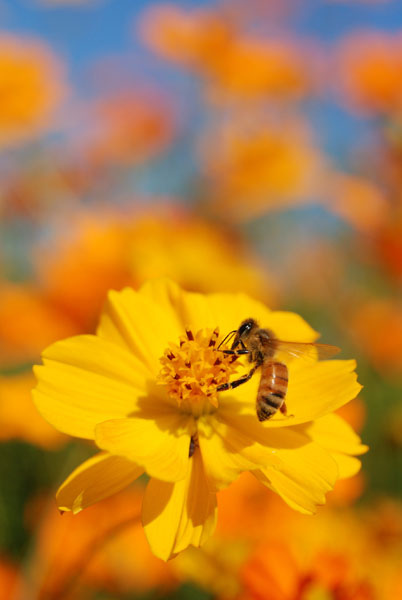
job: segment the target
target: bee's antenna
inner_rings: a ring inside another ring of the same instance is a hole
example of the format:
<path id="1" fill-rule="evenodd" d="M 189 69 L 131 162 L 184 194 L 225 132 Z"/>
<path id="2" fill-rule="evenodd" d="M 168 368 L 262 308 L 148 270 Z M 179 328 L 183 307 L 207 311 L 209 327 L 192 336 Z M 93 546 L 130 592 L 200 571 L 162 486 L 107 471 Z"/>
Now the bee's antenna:
<path id="1" fill-rule="evenodd" d="M 223 343 L 224 343 L 229 339 L 235 334 L 237 333 L 237 330 L 232 330 L 234 331 L 229 332 L 223 339 L 219 344 L 217 348 L 218 351 L 219 349 Z"/>

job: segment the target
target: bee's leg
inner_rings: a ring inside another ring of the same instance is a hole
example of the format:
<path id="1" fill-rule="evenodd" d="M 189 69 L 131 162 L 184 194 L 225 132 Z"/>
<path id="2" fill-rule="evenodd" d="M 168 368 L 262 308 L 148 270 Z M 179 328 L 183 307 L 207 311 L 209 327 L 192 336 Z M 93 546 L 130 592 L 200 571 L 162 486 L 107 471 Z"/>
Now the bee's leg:
<path id="1" fill-rule="evenodd" d="M 250 351 L 245 349 L 243 351 L 243 349 L 241 350 L 223 350 L 222 352 L 229 355 L 241 355 L 250 354 Z"/>
<path id="2" fill-rule="evenodd" d="M 296 415 L 292 414 L 289 414 L 287 411 L 287 407 L 285 402 L 283 402 L 283 403 L 279 410 L 285 417 L 290 418 L 294 417 Z"/>
<path id="3" fill-rule="evenodd" d="M 218 392 L 219 391 L 224 391 L 226 390 L 235 388 L 244 383 L 245 383 L 250 380 L 257 368 L 257 366 L 254 366 L 248 373 L 236 380 L 220 385 L 216 388 Z"/>

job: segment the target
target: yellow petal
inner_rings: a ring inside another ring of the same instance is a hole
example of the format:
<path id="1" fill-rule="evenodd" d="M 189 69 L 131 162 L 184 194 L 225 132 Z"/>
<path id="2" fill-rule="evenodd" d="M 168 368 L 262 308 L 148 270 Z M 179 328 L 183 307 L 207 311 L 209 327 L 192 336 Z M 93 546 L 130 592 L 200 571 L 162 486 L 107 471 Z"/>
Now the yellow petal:
<path id="1" fill-rule="evenodd" d="M 244 444 L 242 440 L 238 442 L 241 437 L 241 432 L 234 430 L 228 434 L 228 429 L 226 425 L 219 421 L 219 416 L 215 415 L 208 422 L 206 419 L 200 420 L 198 424 L 198 438 L 206 475 L 210 489 L 215 491 L 228 485 L 238 477 L 241 472 L 255 469 L 260 464 L 265 464 L 263 460 L 254 462 L 248 457 L 244 456 L 239 450 L 239 443 L 243 449 Z"/>
<path id="2" fill-rule="evenodd" d="M 355 372 L 356 364 L 355 360 L 334 360 L 330 361 L 322 361 L 309 365 L 301 361 L 294 361 L 289 367 L 289 386 L 286 401 L 289 413 L 295 413 L 295 421 L 306 421 L 316 419 L 335 410 L 357 396 L 362 387 L 357 381 L 357 376 Z"/>
<path id="3" fill-rule="evenodd" d="M 338 452 L 331 452 L 331 455 L 337 464 L 339 473 L 339 479 L 349 478 L 353 476 L 359 472 L 361 468 L 361 461 L 356 457 L 345 454 Z"/>
<path id="4" fill-rule="evenodd" d="M 276 338 L 283 341 L 304 342 L 313 342 L 318 338 L 319 334 L 299 315 L 295 313 L 286 311 L 272 311 L 269 316 L 269 319 L 260 322 L 261 327 L 268 328 L 274 332 Z"/>
<path id="5" fill-rule="evenodd" d="M 195 329 L 199 329 L 204 327 L 213 328 L 219 326 L 221 335 L 224 336 L 232 330 L 237 329 L 243 320 L 251 317 L 257 320 L 261 327 L 272 329 L 278 339 L 308 342 L 314 341 L 318 335 L 299 315 L 290 312 L 270 311 L 264 304 L 253 299 L 244 294 L 236 294 L 214 293 L 205 295 L 196 293 L 184 293 L 179 309 L 182 320 L 185 324 Z"/>
<path id="6" fill-rule="evenodd" d="M 360 438 L 348 423 L 338 415 L 334 414 L 329 414 L 303 426 L 300 426 L 307 435 L 313 440 L 331 451 L 353 455 L 359 455 L 364 453 L 368 450 L 367 446 L 362 444 Z"/>
<path id="7" fill-rule="evenodd" d="M 110 455 L 102 452 L 94 456 L 75 469 L 60 487 L 56 496 L 58 506 L 60 510 L 76 513 L 93 504 L 116 493 L 126 487 L 143 473 L 143 469 L 132 462 L 120 457 Z"/>
<path id="8" fill-rule="evenodd" d="M 257 319 L 262 316 L 265 321 L 271 312 L 261 303 L 250 298 L 244 294 L 227 294 L 223 293 L 205 294 L 187 292 L 183 294 L 179 309 L 182 320 L 186 325 L 196 330 L 207 327 L 213 329 L 219 325 L 221 335 L 226 335 L 230 330 L 237 329 L 241 321 L 248 317 L 255 315 Z"/>
<path id="9" fill-rule="evenodd" d="M 238 416 L 228 407 L 227 410 L 221 410 L 208 420 L 199 423 L 198 427 L 200 448 L 211 489 L 220 489 L 230 483 L 243 471 L 269 467 L 282 469 L 281 451 L 297 452 L 312 442 L 309 436 L 300 428 L 265 429 L 255 416 Z"/>
<path id="10" fill-rule="evenodd" d="M 216 496 L 209 491 L 204 471 L 200 452 L 196 450 L 190 461 L 190 467 L 185 479 L 176 483 L 169 483 L 151 479 L 147 487 L 143 503 L 142 519 L 145 533 L 153 553 L 163 560 L 167 560 L 191 545 L 199 547 L 211 536 L 215 528 L 216 520 Z"/>
<path id="11" fill-rule="evenodd" d="M 158 416 L 157 420 L 134 418 L 112 420 L 99 424 L 96 428 L 96 443 L 100 448 L 118 456 L 122 456 L 143 466 L 146 472 L 152 477 L 166 481 L 177 481 L 185 478 L 189 464 L 189 451 L 191 434 L 188 424 L 188 416 L 177 413 L 173 413 Z"/>
<path id="12" fill-rule="evenodd" d="M 262 469 L 255 474 L 262 482 L 280 495 L 289 506 L 305 514 L 312 514 L 316 512 L 316 506 L 325 503 L 325 494 L 332 489 L 339 474 L 336 462 L 327 451 L 317 444 L 311 443 L 296 449 L 286 449 L 278 450 L 277 454 L 280 464 Z"/>
<path id="13" fill-rule="evenodd" d="M 113 343 L 94 336 L 87 335 L 75 337 L 53 344 L 43 352 L 44 366 L 34 366 L 34 372 L 39 382 L 33 393 L 35 404 L 44 418 L 62 432 L 79 437 L 93 439 L 95 424 L 106 420 L 123 417 L 133 412 L 137 406 L 137 399 L 145 395 L 147 384 L 147 376 L 141 363 L 127 351 Z"/>
<path id="14" fill-rule="evenodd" d="M 239 407 L 236 403 L 231 404 L 229 399 L 226 403 L 221 403 L 217 417 L 224 423 L 227 429 L 225 436 L 225 445 L 230 446 L 235 445 L 236 449 L 252 447 L 254 443 L 273 448 L 280 448 L 285 447 L 292 448 L 296 448 L 309 442 L 310 440 L 308 436 L 301 427 L 297 428 L 286 427 L 280 428 L 267 428 L 265 423 L 259 421 L 256 414 L 254 401 L 252 410 L 245 411 L 243 406 Z"/>
<path id="15" fill-rule="evenodd" d="M 179 336 L 184 333 L 184 328 L 180 326 L 179 321 L 171 309 L 167 312 L 168 303 L 158 304 L 162 295 L 161 288 L 163 284 L 159 283 L 159 296 L 155 289 L 155 300 L 150 294 L 149 286 L 146 287 L 144 292 L 137 292 L 130 288 L 126 288 L 120 292 L 113 291 L 109 292 L 107 300 L 97 332 L 100 337 L 113 341 L 122 345 L 132 352 L 154 375 L 160 371 L 160 359 L 169 342 L 177 342 Z M 167 289 L 165 299 L 169 297 Z"/>
<path id="16" fill-rule="evenodd" d="M 275 416 L 263 423 L 266 428 L 288 427 L 314 420 L 332 412 L 356 397 L 361 388 L 354 371 L 356 364 L 354 360 L 338 360 L 314 362 L 309 362 L 302 360 L 294 360 L 289 365 L 289 381 L 286 402 L 289 416 L 284 416 L 278 411 Z M 220 403 L 233 406 L 236 413 L 244 415 L 255 415 L 255 405 L 260 376 L 257 372 L 250 381 L 229 392 L 220 392 Z"/>
<path id="17" fill-rule="evenodd" d="M 165 319 L 173 322 L 176 329 L 181 331 L 181 335 L 183 332 L 184 325 L 180 318 L 180 310 L 177 309 L 180 305 L 182 295 L 185 293 L 175 282 L 167 278 L 160 278 L 145 282 L 141 287 L 139 291 L 140 294 L 149 301 L 155 303 L 164 311 Z"/>

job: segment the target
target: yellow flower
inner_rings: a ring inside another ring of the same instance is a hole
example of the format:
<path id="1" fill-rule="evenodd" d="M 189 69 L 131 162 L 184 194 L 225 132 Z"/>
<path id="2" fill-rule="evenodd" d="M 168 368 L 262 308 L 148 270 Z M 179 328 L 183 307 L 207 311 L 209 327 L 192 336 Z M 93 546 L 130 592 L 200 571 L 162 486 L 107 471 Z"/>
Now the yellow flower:
<path id="1" fill-rule="evenodd" d="M 360 462 L 353 456 L 366 450 L 347 423 L 331 412 L 356 396 L 360 388 L 354 372 L 354 360 L 317 362 L 300 360 L 289 360 L 289 382 L 287 404 L 291 417 L 285 417 L 279 412 L 264 424 L 258 421 L 255 410 L 258 376 L 233 390 L 217 393 L 217 386 L 239 376 L 242 372 L 233 357 L 216 350 L 217 340 L 237 327 L 243 319 L 252 316 L 263 326 L 271 328 L 279 339 L 310 342 L 318 336 L 297 314 L 270 311 L 263 305 L 242 294 L 217 293 L 207 295 L 185 292 L 167 279 L 147 282 L 137 293 L 128 287 L 121 292 L 110 292 L 96 335 L 77 336 L 51 345 L 43 354 L 44 365 L 34 368 L 39 382 L 34 394 L 35 402 L 43 416 L 58 429 L 71 435 L 93 440 L 102 451 L 77 468 L 57 491 L 59 509 L 76 512 L 124 488 L 145 471 L 150 477 L 143 503 L 142 520 L 150 546 L 156 555 L 167 560 L 191 545 L 200 546 L 212 535 L 216 519 L 216 492 L 228 485 L 243 471 L 249 470 L 267 486 L 277 492 L 291 506 L 304 513 L 313 513 L 338 478 L 349 476 L 359 470 Z"/>
<path id="2" fill-rule="evenodd" d="M 31 396 L 31 391 L 35 384 L 35 380 L 31 372 L 24 373 L 11 376 L 0 376 L 0 441 L 4 441 L 12 439 L 21 439 L 33 444 L 49 449 L 56 448 L 66 442 L 68 438 L 57 431 L 46 422 L 39 414 L 32 403 Z"/>

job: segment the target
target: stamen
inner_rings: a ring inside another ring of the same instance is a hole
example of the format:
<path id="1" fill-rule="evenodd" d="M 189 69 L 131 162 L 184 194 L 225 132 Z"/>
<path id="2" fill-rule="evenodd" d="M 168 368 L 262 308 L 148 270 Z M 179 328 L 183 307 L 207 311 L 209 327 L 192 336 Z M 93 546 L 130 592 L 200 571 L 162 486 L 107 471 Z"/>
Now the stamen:
<path id="1" fill-rule="evenodd" d="M 215 330 L 193 332 L 189 328 L 179 340 L 177 345 L 172 343 L 161 358 L 162 368 L 158 378 L 158 383 L 166 385 L 169 394 L 177 403 L 183 412 L 192 413 L 195 417 L 214 411 L 218 406 L 218 387 L 228 382 L 237 369 L 236 363 L 237 355 L 228 356 L 218 351 L 215 346 L 219 336 L 219 331 L 217 327 Z"/>

